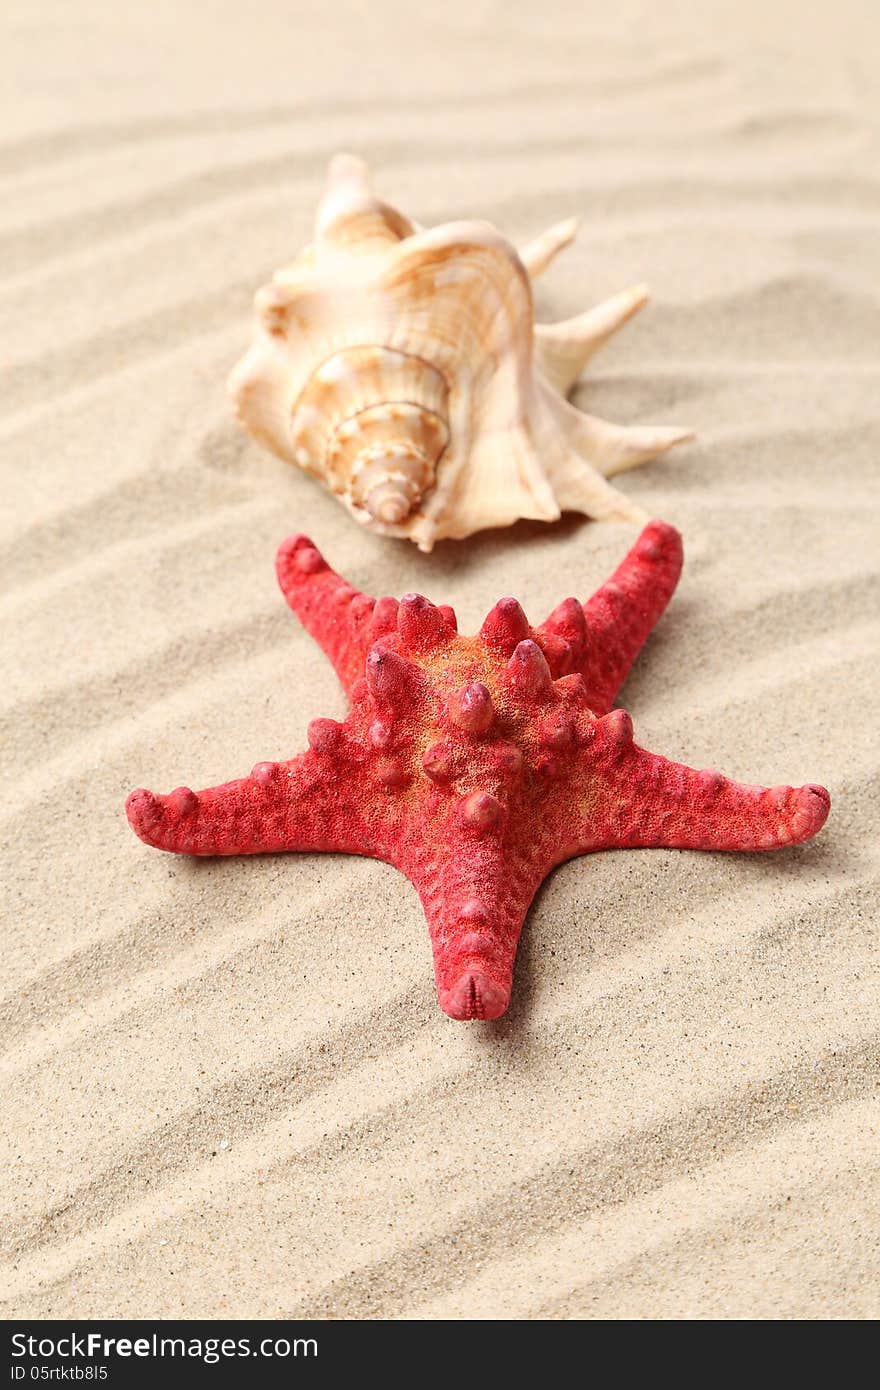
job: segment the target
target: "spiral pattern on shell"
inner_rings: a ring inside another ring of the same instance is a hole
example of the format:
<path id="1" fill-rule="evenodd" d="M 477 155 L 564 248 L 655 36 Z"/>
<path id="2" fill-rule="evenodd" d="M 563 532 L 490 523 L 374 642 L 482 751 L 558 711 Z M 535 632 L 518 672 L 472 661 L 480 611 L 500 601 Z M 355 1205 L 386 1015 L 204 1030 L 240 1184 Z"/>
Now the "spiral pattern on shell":
<path id="1" fill-rule="evenodd" d="M 335 494 L 345 497 L 355 511 L 364 511 L 378 526 L 401 526 L 434 483 L 438 463 L 449 441 L 448 388 L 442 372 L 415 355 L 379 346 L 347 348 L 331 356 L 313 373 L 294 404 L 290 424 L 293 455 L 299 465 L 323 479 Z"/>

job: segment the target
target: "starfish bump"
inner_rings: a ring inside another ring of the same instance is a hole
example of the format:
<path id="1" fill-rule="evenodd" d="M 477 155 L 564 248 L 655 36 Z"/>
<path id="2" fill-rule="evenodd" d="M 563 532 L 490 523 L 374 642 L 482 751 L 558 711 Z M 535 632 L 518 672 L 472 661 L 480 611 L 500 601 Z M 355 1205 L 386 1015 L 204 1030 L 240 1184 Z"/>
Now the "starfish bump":
<path id="1" fill-rule="evenodd" d="M 316 718 L 307 728 L 308 749 L 288 762 L 259 762 L 247 777 L 196 793 L 183 786 L 163 797 L 139 788 L 127 800 L 128 819 L 141 840 L 157 848 L 193 855 L 242 854 L 286 850 L 348 852 L 376 857 L 397 866 L 416 885 L 428 919 L 440 1006 L 454 1019 L 495 1019 L 508 1007 L 516 946 L 530 904 L 542 880 L 562 861 L 597 850 L 651 846 L 715 850 L 766 850 L 808 839 L 824 825 L 831 799 L 823 787 L 754 787 L 672 762 L 636 745 L 629 714 L 612 706 L 620 686 L 676 586 L 682 563 L 681 540 L 674 528 L 656 520 L 648 525 L 608 582 L 585 603 L 566 598 L 538 628 L 532 628 L 516 599 L 500 599 L 475 637 L 458 635 L 454 612 L 415 594 L 377 600 L 360 593 L 333 571 L 310 541 L 301 535 L 283 542 L 276 559 L 279 584 L 291 607 L 331 661 L 352 703 L 344 722 Z"/>

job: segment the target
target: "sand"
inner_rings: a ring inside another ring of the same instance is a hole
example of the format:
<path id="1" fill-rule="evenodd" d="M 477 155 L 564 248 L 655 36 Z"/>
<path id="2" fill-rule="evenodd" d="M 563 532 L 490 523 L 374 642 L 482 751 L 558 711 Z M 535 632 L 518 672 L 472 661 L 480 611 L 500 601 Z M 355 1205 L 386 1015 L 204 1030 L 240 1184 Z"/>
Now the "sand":
<path id="1" fill-rule="evenodd" d="M 433 15 L 409 4 L 32 5 L 8 0 L 3 49 L 11 67 L 0 141 L 0 293 L 6 373 L 2 404 L 3 733 L 2 1312 L 27 1317 L 289 1315 L 371 1318 L 865 1318 L 879 1314 L 877 772 L 880 161 L 876 7 L 866 3 L 694 6 L 452 3 Z M 691 424 L 700 443 L 621 479 L 628 494 L 684 530 L 688 563 L 679 592 L 623 692 L 644 745 L 749 781 L 827 784 L 833 813 L 817 842 L 764 857 L 633 851 L 571 862 L 547 882 L 527 920 L 510 1013 L 496 1025 L 454 1025 L 437 1010 L 423 912 L 404 877 L 377 863 L 319 855 L 191 862 L 149 851 L 129 832 L 121 807 L 131 786 L 208 785 L 300 748 L 309 718 L 344 711 L 330 667 L 287 611 L 274 584 L 273 549 L 288 532 L 307 528 L 336 566 L 369 592 L 421 591 L 453 605 L 469 631 L 500 594 L 516 593 L 536 622 L 568 591 L 586 596 L 625 552 L 635 528 L 570 519 L 440 546 L 431 558 L 360 532 L 321 490 L 242 436 L 230 417 L 223 380 L 248 340 L 251 293 L 306 238 L 327 157 L 348 146 L 375 161 L 383 193 L 424 222 L 486 215 L 519 240 L 574 212 L 584 216 L 579 240 L 540 282 L 539 314 L 561 318 L 638 279 L 652 283 L 654 302 L 597 360 L 576 401 L 615 421 Z"/>

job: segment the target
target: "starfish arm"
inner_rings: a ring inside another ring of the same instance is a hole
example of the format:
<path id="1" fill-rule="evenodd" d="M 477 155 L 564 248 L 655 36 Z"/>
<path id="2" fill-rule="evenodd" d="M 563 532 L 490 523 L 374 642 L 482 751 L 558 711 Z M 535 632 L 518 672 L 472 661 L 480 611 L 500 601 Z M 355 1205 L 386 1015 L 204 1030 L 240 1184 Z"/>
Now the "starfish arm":
<path id="1" fill-rule="evenodd" d="M 288 763 L 257 763 L 250 776 L 196 792 L 184 787 L 160 796 L 142 788 L 131 792 L 126 805 L 128 819 L 137 836 L 152 847 L 195 856 L 233 855 L 292 850 L 382 854 L 383 827 L 367 796 L 358 790 L 357 776 L 336 776 L 327 755 L 309 750 Z M 332 721 L 321 721 L 315 724 L 330 726 Z"/>
<path id="2" fill-rule="evenodd" d="M 600 716 L 608 711 L 646 639 L 663 612 L 677 584 L 682 564 L 681 535 L 671 526 L 657 519 L 649 523 L 609 580 L 583 605 L 574 599 L 565 600 L 536 631 L 537 640 L 545 649 L 555 676 L 575 671 L 583 676 L 591 709 Z"/>
<path id="3" fill-rule="evenodd" d="M 796 788 L 788 786 L 765 787 L 734 782 L 711 770 L 698 771 L 651 753 L 630 742 L 631 724 L 624 710 L 615 710 L 598 724 L 597 739 L 606 741 L 594 751 L 594 771 L 606 782 L 607 794 L 600 802 L 606 809 L 590 814 L 581 839 L 583 849 L 658 847 L 728 851 L 768 850 L 807 840 L 817 833 L 827 818 L 831 800 L 826 788 L 812 784 Z"/>
<path id="4" fill-rule="evenodd" d="M 516 949 L 529 906 L 546 872 L 527 845 L 508 843 L 484 822 L 499 803 L 479 792 L 465 804 L 477 828 L 462 828 L 461 823 L 446 827 L 444 833 L 421 837 L 407 855 L 405 863 L 395 860 L 417 888 L 429 926 L 439 1004 L 447 1015 L 458 1020 L 497 1018 L 505 1011 L 509 1002 Z"/>
<path id="5" fill-rule="evenodd" d="M 580 668 L 597 713 L 605 713 L 610 707 L 647 638 L 667 606 L 680 576 L 683 560 L 682 538 L 675 528 L 659 520 L 650 522 L 611 577 L 583 606 L 587 633 L 585 657 Z"/>
<path id="6" fill-rule="evenodd" d="M 363 674 L 365 658 L 372 643 L 395 627 L 398 606 L 396 600 L 386 598 L 377 600 L 358 591 L 333 570 L 308 538 L 298 534 L 285 540 L 279 548 L 276 560 L 278 582 L 287 601 L 306 629 L 329 658 L 346 692 L 350 694 L 354 682 Z"/>

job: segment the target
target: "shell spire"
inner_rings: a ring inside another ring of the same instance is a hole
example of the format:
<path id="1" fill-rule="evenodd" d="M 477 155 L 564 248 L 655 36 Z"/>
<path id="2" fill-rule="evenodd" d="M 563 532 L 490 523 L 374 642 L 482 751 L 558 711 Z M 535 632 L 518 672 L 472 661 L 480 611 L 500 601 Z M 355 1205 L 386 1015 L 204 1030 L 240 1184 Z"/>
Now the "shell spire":
<path id="1" fill-rule="evenodd" d="M 260 443 L 325 483 L 360 524 L 380 534 L 410 539 L 427 552 L 442 538 L 459 538 L 526 518 L 553 522 L 567 509 L 602 518 L 643 519 L 641 511 L 606 479 L 692 437 L 678 427 L 618 427 L 579 412 L 563 398 L 588 360 L 646 301 L 643 286 L 623 292 L 585 314 L 554 325 L 535 325 L 531 282 L 576 235 L 575 219 L 557 224 L 518 251 L 487 222 L 458 221 L 426 230 L 377 196 L 364 160 L 346 153 L 332 159 L 316 217 L 313 242 L 256 296 L 257 330 L 253 343 L 230 377 L 229 388 L 241 421 Z"/>

